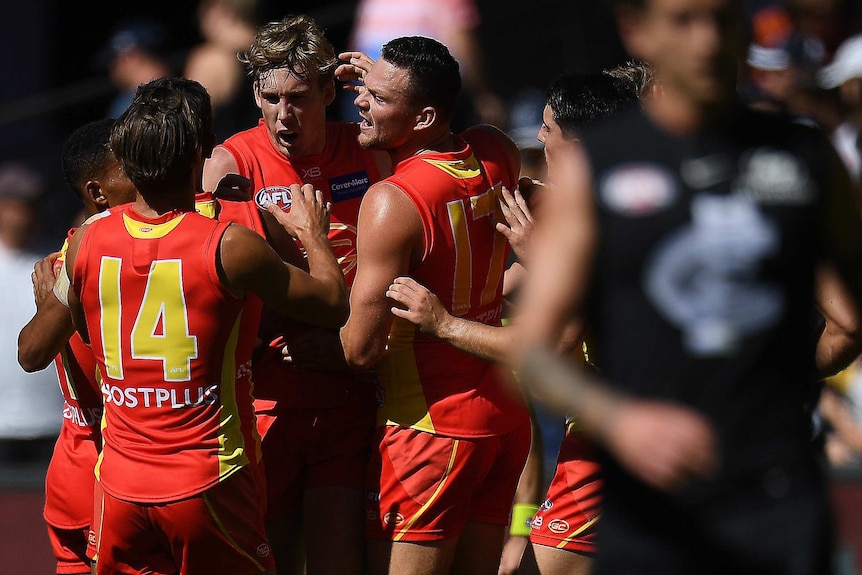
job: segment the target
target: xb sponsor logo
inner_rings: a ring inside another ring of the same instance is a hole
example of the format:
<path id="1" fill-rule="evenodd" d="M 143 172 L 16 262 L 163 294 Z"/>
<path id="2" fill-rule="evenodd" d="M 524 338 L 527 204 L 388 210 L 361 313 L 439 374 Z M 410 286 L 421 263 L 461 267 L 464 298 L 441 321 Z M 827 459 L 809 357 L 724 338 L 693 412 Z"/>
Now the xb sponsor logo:
<path id="1" fill-rule="evenodd" d="M 530 525 L 531 529 L 539 529 L 542 527 L 543 523 L 543 517 L 538 515 L 533 518 L 533 519 Z"/>
<path id="2" fill-rule="evenodd" d="M 283 211 L 289 212 L 292 204 L 292 195 L 288 187 L 284 186 L 271 186 L 259 190 L 255 195 L 254 199 L 255 203 L 260 209 L 265 211 L 267 201 L 276 205 Z"/>
<path id="3" fill-rule="evenodd" d="M 320 178 L 322 173 L 320 167 L 315 167 L 317 166 L 302 170 L 303 174 L 303 181 L 314 178 Z"/>

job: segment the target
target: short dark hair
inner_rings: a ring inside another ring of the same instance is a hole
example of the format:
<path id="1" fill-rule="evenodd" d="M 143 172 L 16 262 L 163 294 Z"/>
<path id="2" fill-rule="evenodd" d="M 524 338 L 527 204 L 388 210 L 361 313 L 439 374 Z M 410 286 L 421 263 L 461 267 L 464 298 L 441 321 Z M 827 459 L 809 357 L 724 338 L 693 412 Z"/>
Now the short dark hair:
<path id="1" fill-rule="evenodd" d="M 204 156 L 208 156 L 214 144 L 211 101 L 208 92 L 196 81 L 179 77 L 155 79 L 138 87 L 134 99 L 127 109 L 117 120 L 111 134 L 111 148 L 135 187 L 144 185 L 187 177 L 198 148 Z"/>
<path id="2" fill-rule="evenodd" d="M 80 198 L 84 199 L 85 191 L 80 187 L 83 181 L 95 178 L 102 173 L 108 164 L 112 154 L 110 144 L 111 131 L 115 122 L 114 118 L 103 118 L 79 126 L 63 143 L 61 158 L 61 163 L 64 179 L 67 184 Z"/>
<path id="3" fill-rule="evenodd" d="M 593 123 L 612 114 L 625 109 L 638 102 L 638 97 L 632 89 L 623 82 L 609 75 L 601 73 L 565 73 L 556 78 L 549 86 L 546 96 L 546 101 L 551 110 L 553 119 L 560 127 L 565 137 L 572 139 L 577 137 L 578 132 Z"/>
<path id="4" fill-rule="evenodd" d="M 395 38 L 382 46 L 381 57 L 393 66 L 409 71 L 411 94 L 420 105 L 433 105 L 444 120 L 450 119 L 461 89 L 461 80 L 458 63 L 445 45 L 433 39 L 420 36 Z"/>

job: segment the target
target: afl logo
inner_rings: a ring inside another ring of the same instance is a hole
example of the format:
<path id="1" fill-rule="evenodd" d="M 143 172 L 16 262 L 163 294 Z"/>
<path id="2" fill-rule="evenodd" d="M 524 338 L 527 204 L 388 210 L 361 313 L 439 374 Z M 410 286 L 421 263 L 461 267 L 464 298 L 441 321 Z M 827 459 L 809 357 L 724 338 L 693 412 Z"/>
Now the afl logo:
<path id="1" fill-rule="evenodd" d="M 292 195 L 288 187 L 282 186 L 271 186 L 259 190 L 255 195 L 255 204 L 262 210 L 266 211 L 266 203 L 270 202 L 274 204 L 284 211 L 289 213 L 292 203 Z"/>
<path id="2" fill-rule="evenodd" d="M 548 529 L 553 532 L 559 534 L 564 533 L 568 531 L 570 527 L 568 523 L 564 520 L 560 519 L 554 519 L 548 523 Z"/>
<path id="3" fill-rule="evenodd" d="M 403 515 L 399 513 L 395 513 L 387 512 L 383 517 L 383 521 L 386 526 L 393 525 L 397 526 L 403 523 L 404 519 Z"/>

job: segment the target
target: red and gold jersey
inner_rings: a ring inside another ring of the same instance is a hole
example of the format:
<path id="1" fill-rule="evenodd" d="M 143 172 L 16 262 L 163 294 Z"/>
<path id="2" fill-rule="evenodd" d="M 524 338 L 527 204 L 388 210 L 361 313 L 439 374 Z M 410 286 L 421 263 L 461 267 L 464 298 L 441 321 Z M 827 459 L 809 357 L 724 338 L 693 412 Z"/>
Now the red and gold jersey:
<path id="1" fill-rule="evenodd" d="M 255 336 L 240 329 L 245 302 L 228 293 L 219 279 L 216 264 L 219 243 L 227 226 L 193 212 L 172 213 L 153 219 L 142 216 L 126 205 L 113 214 L 94 221 L 84 235 L 72 275 L 74 289 L 82 304 L 94 354 L 99 365 L 104 405 L 103 448 L 96 471 L 104 490 L 115 497 L 138 502 L 167 502 L 194 495 L 214 485 L 257 458 L 250 376 L 250 357 Z"/>
<path id="2" fill-rule="evenodd" d="M 498 191 L 503 184 L 512 190 L 517 177 L 506 151 L 493 135 L 483 130 L 473 130 L 463 135 L 465 143 L 458 152 L 419 154 L 399 163 L 388 181 L 402 189 L 418 209 L 424 227 L 425 249 L 421 263 L 408 274 L 436 294 L 445 308 L 455 315 L 491 325 L 501 325 L 502 301 L 502 278 L 509 249 L 506 238 L 495 230 Z M 503 374 L 499 367 L 459 350 L 440 340 L 423 334 L 411 323 L 395 318 L 390 334 L 388 351 L 376 369 L 385 394 L 382 416 L 387 422 L 428 432 L 460 437 L 493 435 L 509 431 L 522 424 L 527 416 L 523 403 L 502 380 Z"/>
<path id="3" fill-rule="evenodd" d="M 356 255 L 356 227 L 361 200 L 370 185 L 382 179 L 373 154 L 357 143 L 358 123 L 326 122 L 326 149 L 319 155 L 291 158 L 284 157 L 272 144 L 265 124 L 262 119 L 257 126 L 228 138 L 222 145 L 234 157 L 241 175 L 251 180 L 254 197 L 248 204 L 253 207 L 278 194 L 289 194 L 288 187 L 292 184 L 310 184 L 323 192 L 326 201 L 332 202 L 330 230 L 328 236 L 349 288 L 355 275 Z M 335 373 L 309 372 L 283 363 L 281 351 L 286 339 L 305 337 L 318 329 L 272 313 L 265 313 L 260 335 L 265 347 L 254 363 L 255 394 L 258 409 L 270 410 L 279 404 L 294 408 L 311 407 L 336 407 L 362 403 L 375 404 L 374 388 L 370 381 L 347 370 Z"/>
<path id="4" fill-rule="evenodd" d="M 258 199 L 283 191 L 292 184 L 311 184 L 322 192 L 326 201 L 332 202 L 331 222 L 329 236 L 333 249 L 345 275 L 349 288 L 355 274 L 355 255 L 356 227 L 360 202 L 367 189 L 381 178 L 373 153 L 360 147 L 357 141 L 359 131 L 358 124 L 342 122 L 326 122 L 326 147 L 322 154 L 288 159 L 275 149 L 269 137 L 267 128 L 262 118 L 257 127 L 236 134 L 221 144 L 234 157 L 241 175 L 251 180 L 253 192 Z"/>
<path id="5" fill-rule="evenodd" d="M 100 428 L 102 408 L 102 402 L 97 375 L 96 361 L 90 348 L 75 332 L 54 361 L 57 370 L 60 389 L 65 401 L 63 415 L 64 419 L 60 437 L 63 442 L 94 441 L 97 449 L 101 446 Z M 60 270 L 65 260 L 69 240 L 77 228 L 72 228 L 60 251 L 60 255 L 54 263 L 55 276 Z"/>

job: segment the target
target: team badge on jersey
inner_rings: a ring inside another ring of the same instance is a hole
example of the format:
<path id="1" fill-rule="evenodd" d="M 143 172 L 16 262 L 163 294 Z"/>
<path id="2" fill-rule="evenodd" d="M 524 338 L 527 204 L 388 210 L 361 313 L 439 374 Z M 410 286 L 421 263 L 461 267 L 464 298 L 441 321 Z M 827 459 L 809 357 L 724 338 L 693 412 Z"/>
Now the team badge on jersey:
<path id="1" fill-rule="evenodd" d="M 255 203 L 261 210 L 266 211 L 266 203 L 270 202 L 278 206 L 282 211 L 289 212 L 292 204 L 292 195 L 288 187 L 284 186 L 271 186 L 262 189 L 257 192 L 254 197 Z"/>
<path id="2" fill-rule="evenodd" d="M 599 196 L 608 208 L 623 215 L 635 217 L 649 215 L 665 208 L 674 202 L 678 194 L 676 182 L 672 175 L 662 167 L 652 164 L 628 164 L 610 171 L 602 180 L 599 187 Z"/>

